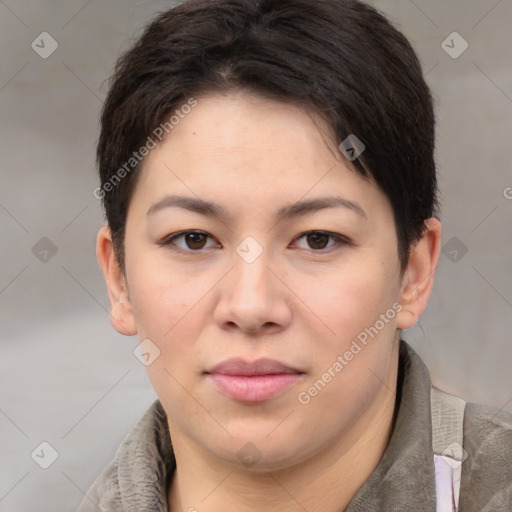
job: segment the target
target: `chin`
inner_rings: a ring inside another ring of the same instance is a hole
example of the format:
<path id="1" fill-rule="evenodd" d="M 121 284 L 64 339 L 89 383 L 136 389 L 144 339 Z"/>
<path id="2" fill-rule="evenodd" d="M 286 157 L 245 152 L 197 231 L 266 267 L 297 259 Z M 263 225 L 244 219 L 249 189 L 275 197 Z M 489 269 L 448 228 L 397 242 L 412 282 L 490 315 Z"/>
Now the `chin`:
<path id="1" fill-rule="evenodd" d="M 235 435 L 225 447 L 216 443 L 209 447 L 210 453 L 218 460 L 222 460 L 227 464 L 241 470 L 246 470 L 256 474 L 284 470 L 301 463 L 313 455 L 311 447 L 292 442 L 291 435 L 282 434 L 271 438 L 265 438 L 269 431 L 265 428 L 265 432 L 258 436 L 242 435 Z"/>

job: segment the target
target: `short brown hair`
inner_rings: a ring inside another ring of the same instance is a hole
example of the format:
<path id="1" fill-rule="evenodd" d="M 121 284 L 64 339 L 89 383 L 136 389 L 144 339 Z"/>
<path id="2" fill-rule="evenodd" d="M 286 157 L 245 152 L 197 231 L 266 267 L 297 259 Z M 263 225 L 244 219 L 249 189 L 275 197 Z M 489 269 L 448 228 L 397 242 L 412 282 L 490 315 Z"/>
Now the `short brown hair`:
<path id="1" fill-rule="evenodd" d="M 389 200 L 394 212 L 400 261 L 404 270 L 412 244 L 420 238 L 425 228 L 425 220 L 435 215 L 438 206 L 436 172 L 434 157 L 434 115 L 432 97 L 424 79 L 419 61 L 409 42 L 383 15 L 369 5 L 357 0 L 189 0 L 163 13 L 150 23 L 140 38 L 118 61 L 101 117 L 101 131 L 97 152 L 103 202 L 108 223 L 112 232 L 117 259 L 124 269 L 124 235 L 128 205 L 135 186 L 139 163 L 121 179 L 119 172 L 159 125 L 192 96 L 207 92 L 243 89 L 268 97 L 307 105 L 326 116 L 339 143 L 354 134 L 367 148 L 352 164 L 362 176 L 371 176 Z"/>

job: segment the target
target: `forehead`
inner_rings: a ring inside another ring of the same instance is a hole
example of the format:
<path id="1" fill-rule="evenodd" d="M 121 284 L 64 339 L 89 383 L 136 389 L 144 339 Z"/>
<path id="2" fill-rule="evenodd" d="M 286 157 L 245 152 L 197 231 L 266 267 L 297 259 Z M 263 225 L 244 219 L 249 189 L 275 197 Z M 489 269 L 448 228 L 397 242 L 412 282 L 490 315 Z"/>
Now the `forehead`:
<path id="1" fill-rule="evenodd" d="M 304 157 L 309 164 L 312 160 L 322 165 L 333 165 L 340 156 L 336 149 L 330 127 L 316 112 L 302 108 L 294 104 L 273 100 L 249 93 L 235 92 L 223 94 L 208 94 L 197 99 L 197 106 L 182 118 L 159 147 L 166 146 L 169 151 L 176 150 L 187 155 L 187 159 L 201 161 L 212 157 L 212 164 L 221 159 L 248 165 L 252 169 L 262 162 L 268 164 L 273 161 L 277 163 L 286 158 L 294 163 Z"/>
<path id="2" fill-rule="evenodd" d="M 146 157 L 137 187 L 143 190 L 145 197 L 155 201 L 170 193 L 182 193 L 206 200 L 238 201 L 246 205 L 266 204 L 282 210 L 282 204 L 338 192 L 350 200 L 376 205 L 387 201 L 372 181 L 362 177 L 341 156 L 329 125 L 320 115 L 293 104 L 272 100 L 246 93 L 212 94 L 197 98 L 197 106 L 181 118 L 166 138 Z"/>

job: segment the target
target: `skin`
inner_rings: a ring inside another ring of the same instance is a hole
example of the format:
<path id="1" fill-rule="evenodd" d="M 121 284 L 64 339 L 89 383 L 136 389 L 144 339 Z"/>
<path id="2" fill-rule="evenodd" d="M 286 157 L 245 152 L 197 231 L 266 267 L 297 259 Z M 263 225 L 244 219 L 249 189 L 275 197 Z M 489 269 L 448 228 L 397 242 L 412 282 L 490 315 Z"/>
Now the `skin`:
<path id="1" fill-rule="evenodd" d="M 153 341 L 161 354 L 146 370 L 166 413 L 178 467 L 167 495 L 172 512 L 232 510 L 243 511 L 342 511 L 379 463 L 392 431 L 398 360 L 399 330 L 413 326 L 427 305 L 440 249 L 441 227 L 438 219 L 429 219 L 423 237 L 413 247 L 407 268 L 401 272 L 391 203 L 373 182 L 363 179 L 340 154 L 322 117 L 295 106 L 242 92 L 198 96 L 198 104 L 147 157 L 128 209 L 125 244 L 126 265 L 124 273 L 117 264 L 108 227 L 99 230 L 96 252 L 109 289 L 112 325 L 121 333 Z M 265 403 L 251 404 L 236 401 L 220 393 L 203 371 L 233 356 L 250 361 L 267 356 L 304 372 L 293 386 Z M 306 405 L 299 403 L 298 394 L 309 389 L 351 345 L 358 335 L 399 302 L 402 310 Z M 148 214 L 149 208 L 171 194 L 214 202 L 227 210 L 227 217 L 218 220 L 174 205 Z M 330 196 L 341 197 L 360 206 L 365 215 L 343 205 L 309 212 L 301 216 L 278 220 L 277 210 L 301 201 Z M 254 262 L 248 264 L 235 250 L 250 235 L 264 251 Z M 208 235 L 188 241 L 183 237 L 164 247 L 157 242 L 186 230 L 201 230 Z M 261 458 L 250 468 L 236 454 L 251 442 Z M 312 231 L 329 232 L 349 240 L 347 244 L 333 238 L 301 236 Z"/>

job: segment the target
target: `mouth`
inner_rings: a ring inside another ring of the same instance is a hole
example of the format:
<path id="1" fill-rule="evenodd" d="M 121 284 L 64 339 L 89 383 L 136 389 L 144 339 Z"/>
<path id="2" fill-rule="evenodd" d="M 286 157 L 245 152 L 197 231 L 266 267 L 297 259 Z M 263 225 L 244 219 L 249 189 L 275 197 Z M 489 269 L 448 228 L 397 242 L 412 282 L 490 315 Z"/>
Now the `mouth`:
<path id="1" fill-rule="evenodd" d="M 205 373 L 217 390 L 226 396 L 234 400 L 247 403 L 259 403 L 267 401 L 283 393 L 301 379 L 305 372 L 272 359 L 260 359 L 251 363 L 236 358 L 224 361 Z"/>

